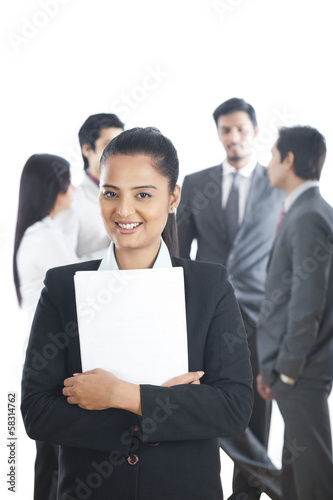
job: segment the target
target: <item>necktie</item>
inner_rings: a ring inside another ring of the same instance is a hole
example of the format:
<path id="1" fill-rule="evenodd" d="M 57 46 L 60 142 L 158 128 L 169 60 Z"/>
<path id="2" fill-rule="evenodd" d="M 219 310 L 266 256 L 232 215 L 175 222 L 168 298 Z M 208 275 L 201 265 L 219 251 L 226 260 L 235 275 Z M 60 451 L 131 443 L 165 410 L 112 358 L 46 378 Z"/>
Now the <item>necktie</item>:
<path id="1" fill-rule="evenodd" d="M 233 182 L 229 194 L 225 208 L 225 217 L 227 228 L 228 238 L 231 246 L 233 242 L 238 231 L 239 223 L 239 181 L 241 176 L 238 172 L 233 172 Z"/>
<path id="2" fill-rule="evenodd" d="M 280 214 L 280 217 L 276 227 L 275 233 L 277 233 L 278 230 L 282 222 L 283 218 L 285 214 L 285 210 L 283 209 Z"/>

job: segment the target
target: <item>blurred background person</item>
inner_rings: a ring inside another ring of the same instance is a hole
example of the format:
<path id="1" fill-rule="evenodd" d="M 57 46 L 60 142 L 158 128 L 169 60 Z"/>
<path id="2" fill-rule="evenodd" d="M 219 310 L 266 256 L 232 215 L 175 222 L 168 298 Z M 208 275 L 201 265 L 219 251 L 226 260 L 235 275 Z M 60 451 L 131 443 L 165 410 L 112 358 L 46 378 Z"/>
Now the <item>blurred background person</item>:
<path id="1" fill-rule="evenodd" d="M 109 240 L 105 233 L 105 229 L 101 217 L 98 203 L 99 187 L 99 171 L 100 159 L 103 151 L 110 141 L 124 130 L 124 124 L 115 114 L 99 113 L 88 117 L 79 130 L 79 141 L 83 158 L 85 175 L 82 182 L 78 187 L 74 195 L 71 208 L 57 218 L 57 223 L 68 239 L 76 254 L 80 257 L 86 255 L 93 259 L 103 257 L 109 245 Z"/>
<path id="2" fill-rule="evenodd" d="M 227 266 L 229 279 L 233 285 L 240 307 L 247 334 L 247 338 L 251 354 L 251 363 L 254 376 L 258 375 L 258 365 L 256 347 L 256 324 L 264 294 L 267 264 L 282 206 L 283 192 L 271 188 L 265 168 L 257 162 L 254 147 L 254 142 L 259 130 L 255 110 L 251 105 L 242 99 L 232 98 L 219 105 L 213 114 L 219 138 L 225 150 L 227 157 L 221 164 L 186 176 L 183 183 L 181 202 L 177 214 L 180 256 L 189 259 L 193 240 L 197 241 L 196 260 L 214 262 Z M 247 477 L 263 478 L 268 495 L 277 482 L 270 472 L 276 470 L 265 452 L 267 448 L 270 422 L 271 406 L 268 402 L 263 400 L 255 390 L 254 407 L 247 434 L 242 437 L 224 439 L 220 441 L 222 447 L 240 468 L 235 467 L 232 498 L 239 499 L 241 494 L 252 500 L 260 499 L 261 489 L 250 484 Z M 244 341 L 234 331 L 225 340 L 231 352 L 239 342 Z"/>
<path id="3" fill-rule="evenodd" d="M 265 303 L 274 307 L 262 307 L 260 326 L 258 330 L 258 350 L 260 365 L 260 374 L 257 379 L 259 393 L 267 400 L 276 399 L 285 424 L 285 434 L 282 458 L 282 480 L 283 500 L 331 500 L 333 496 L 333 478 L 332 441 L 328 400 L 332 387 L 333 371 L 333 209 L 322 197 L 319 190 L 319 181 L 326 156 L 326 140 L 319 131 L 307 125 L 280 129 L 278 139 L 272 149 L 272 158 L 267 168 L 271 186 L 285 191 L 284 214 L 276 236 L 269 263 L 266 287 Z"/>
<path id="4" fill-rule="evenodd" d="M 43 285 L 43 281 L 47 270 L 54 267 L 76 262 L 80 259 L 69 246 L 66 239 L 55 223 L 56 216 L 70 207 L 74 189 L 70 181 L 70 164 L 64 159 L 58 156 L 47 154 L 35 154 L 28 159 L 23 169 L 20 183 L 19 200 L 15 236 L 13 261 L 14 281 L 19 304 L 26 311 L 30 326 Z M 57 488 L 58 460 L 58 446 L 36 441 L 37 453 L 35 465 L 35 479 L 34 500 L 55 500 Z"/>

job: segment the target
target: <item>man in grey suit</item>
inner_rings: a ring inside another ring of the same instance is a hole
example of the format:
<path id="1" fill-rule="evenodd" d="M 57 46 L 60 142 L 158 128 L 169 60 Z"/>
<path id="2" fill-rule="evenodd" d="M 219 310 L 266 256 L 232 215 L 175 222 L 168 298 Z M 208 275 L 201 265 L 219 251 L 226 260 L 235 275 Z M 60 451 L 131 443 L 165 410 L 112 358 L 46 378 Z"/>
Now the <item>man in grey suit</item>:
<path id="1" fill-rule="evenodd" d="M 276 399 L 285 423 L 285 440 L 282 461 L 282 484 L 284 500 L 331 500 L 333 495 L 333 471 L 330 420 L 327 400 L 331 390 L 333 371 L 333 210 L 320 195 L 318 183 L 326 154 L 325 139 L 318 131 L 310 127 L 297 127 L 281 129 L 279 137 L 272 149 L 273 156 L 268 169 L 271 186 L 285 191 L 286 197 L 284 204 L 285 213 L 277 233 L 269 264 L 265 298 L 261 314 L 261 325 L 258 332 L 258 350 L 261 374 L 257 379 L 259 391 L 266 400 Z"/>
<path id="2" fill-rule="evenodd" d="M 245 324 L 251 356 L 252 369 L 255 377 L 258 373 L 256 346 L 256 324 L 264 294 L 267 264 L 282 206 L 283 192 L 271 189 L 265 168 L 256 162 L 253 145 L 258 129 L 255 111 L 252 106 L 242 99 L 233 98 L 220 105 L 213 114 L 219 136 L 228 157 L 221 164 L 186 176 L 183 184 L 181 202 L 177 215 L 180 252 L 181 257 L 189 258 L 193 240 L 197 240 L 197 260 L 221 263 L 227 266 L 230 280 L 233 284 Z M 254 408 L 248 431 L 248 440 L 221 440 L 221 445 L 241 469 L 242 473 L 235 467 L 233 490 L 235 499 L 241 497 L 255 500 L 260 498 L 261 489 L 244 475 L 258 477 L 255 469 L 251 468 L 251 462 L 266 471 L 266 480 L 273 483 L 274 477 L 269 475 L 267 469 L 275 470 L 265 453 L 267 447 L 271 406 L 265 402 L 255 393 Z M 232 354 L 236 344 L 244 341 L 237 332 L 231 332 L 224 336 L 225 346 Z M 263 446 L 254 446 L 259 442 Z"/>

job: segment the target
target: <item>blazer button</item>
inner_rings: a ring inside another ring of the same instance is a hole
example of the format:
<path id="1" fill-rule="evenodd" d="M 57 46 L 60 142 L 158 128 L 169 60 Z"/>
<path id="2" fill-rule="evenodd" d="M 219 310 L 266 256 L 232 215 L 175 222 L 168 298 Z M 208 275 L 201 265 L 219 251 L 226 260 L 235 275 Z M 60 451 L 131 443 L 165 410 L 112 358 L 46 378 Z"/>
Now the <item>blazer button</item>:
<path id="1" fill-rule="evenodd" d="M 133 455 L 128 456 L 127 460 L 129 465 L 136 465 L 138 463 L 139 459 L 137 455 L 135 454 L 131 454 Z"/>

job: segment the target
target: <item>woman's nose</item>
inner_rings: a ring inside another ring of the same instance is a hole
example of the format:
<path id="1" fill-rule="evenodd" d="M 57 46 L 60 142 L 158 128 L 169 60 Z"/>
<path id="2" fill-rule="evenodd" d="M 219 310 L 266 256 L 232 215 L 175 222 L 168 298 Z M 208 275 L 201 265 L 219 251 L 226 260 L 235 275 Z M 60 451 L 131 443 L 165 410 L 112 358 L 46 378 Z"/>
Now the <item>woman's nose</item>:
<path id="1" fill-rule="evenodd" d="M 117 206 L 117 212 L 119 216 L 126 217 L 133 214 L 135 211 L 132 201 L 126 198 L 121 198 L 123 199 L 119 199 Z"/>

